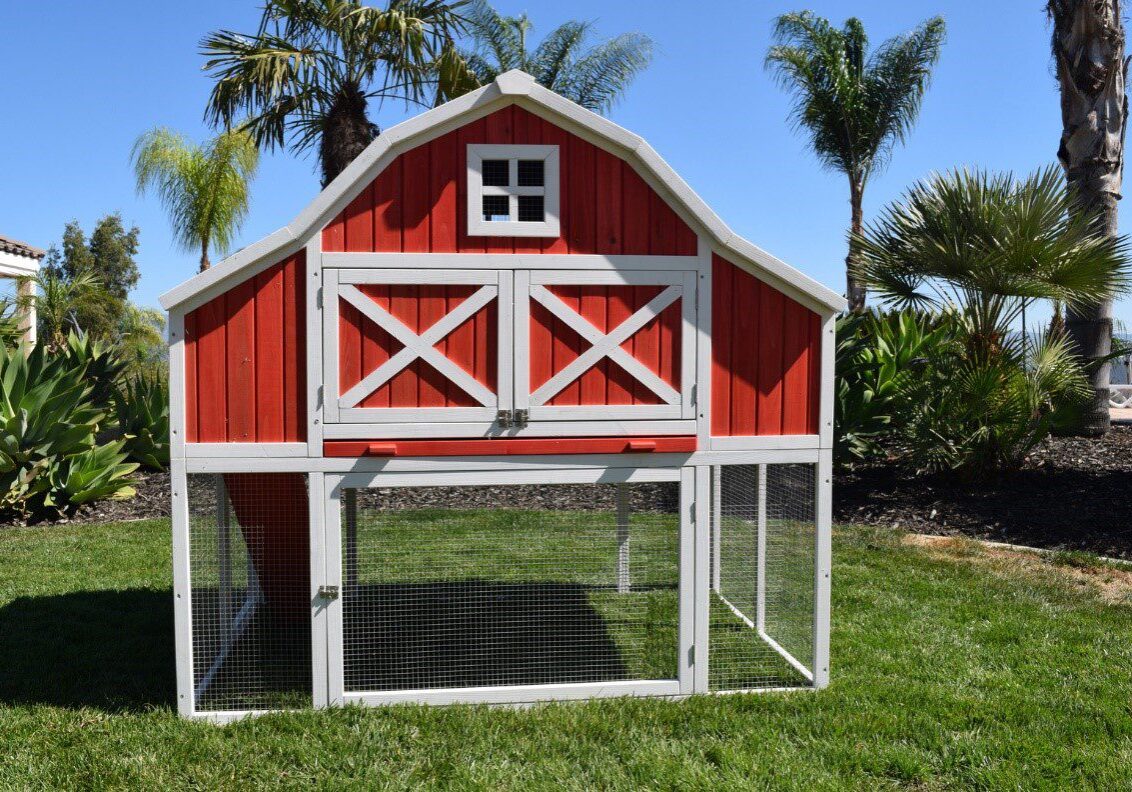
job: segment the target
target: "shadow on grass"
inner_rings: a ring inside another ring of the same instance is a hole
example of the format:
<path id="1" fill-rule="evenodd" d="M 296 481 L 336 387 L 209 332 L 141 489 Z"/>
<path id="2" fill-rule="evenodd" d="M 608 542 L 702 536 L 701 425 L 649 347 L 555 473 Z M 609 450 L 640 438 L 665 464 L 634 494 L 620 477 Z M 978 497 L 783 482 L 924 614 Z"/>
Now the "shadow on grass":
<path id="1" fill-rule="evenodd" d="M 175 705 L 175 682 L 173 628 L 173 598 L 170 590 L 133 589 L 120 591 L 89 591 L 37 597 L 19 597 L 0 608 L 0 705 L 41 704 L 72 708 L 93 707 L 116 711 L 135 711 L 154 706 Z"/>
<path id="2" fill-rule="evenodd" d="M 345 678 L 349 690 L 390 690 L 420 688 L 591 682 L 625 679 L 630 675 L 607 623 L 590 602 L 591 587 L 570 583 L 515 582 L 503 583 L 479 580 L 363 585 L 346 603 L 344 628 L 346 641 Z"/>

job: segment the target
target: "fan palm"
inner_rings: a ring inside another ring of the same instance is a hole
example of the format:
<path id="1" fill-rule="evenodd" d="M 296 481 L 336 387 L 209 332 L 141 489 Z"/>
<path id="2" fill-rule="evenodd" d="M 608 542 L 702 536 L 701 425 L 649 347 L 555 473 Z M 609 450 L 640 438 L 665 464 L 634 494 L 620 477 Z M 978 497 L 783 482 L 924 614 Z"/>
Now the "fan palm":
<path id="1" fill-rule="evenodd" d="M 214 249 L 223 255 L 229 249 L 248 212 L 249 195 L 248 186 L 258 167 L 258 152 L 250 136 L 242 131 L 227 132 L 203 145 L 197 145 L 171 130 L 159 128 L 141 136 L 132 150 L 138 193 L 154 188 L 169 214 L 176 239 L 187 250 L 200 251 L 200 272 L 210 267 L 209 250 Z"/>
<path id="2" fill-rule="evenodd" d="M 464 56 L 470 70 L 479 84 L 486 84 L 503 72 L 519 69 L 531 74 L 539 84 L 595 112 L 605 112 L 622 96 L 635 77 L 648 66 L 652 59 L 653 41 L 642 33 L 629 32 L 592 46 L 593 22 L 571 20 L 550 32 L 534 50 L 529 49 L 527 37 L 534 26 L 525 14 L 518 17 L 503 17 L 486 2 L 477 2 L 469 13 L 469 31 L 475 42 L 475 51 Z"/>
<path id="3" fill-rule="evenodd" d="M 863 221 L 862 206 L 864 192 L 870 177 L 884 167 L 895 145 L 904 141 L 912 129 L 944 39 L 945 25 L 942 17 L 931 18 L 907 34 L 889 39 L 871 52 L 862 22 L 852 17 L 838 30 L 828 21 L 807 11 L 778 16 L 774 32 L 777 43 L 766 55 L 766 65 L 795 99 L 794 112 L 798 127 L 808 133 L 811 145 L 823 166 L 847 175 L 850 193 L 852 236 L 860 233 Z M 852 310 L 860 311 L 865 303 L 865 287 L 854 279 L 855 249 L 851 240 L 847 260 L 847 296 Z"/>
<path id="4" fill-rule="evenodd" d="M 457 11 L 468 0 L 389 0 L 384 10 L 364 5 L 358 0 L 266 0 L 259 29 L 250 36 L 222 29 L 205 37 L 201 44 L 205 67 L 216 79 L 205 114 L 212 124 L 228 128 L 242 116 L 241 125 L 261 148 L 288 147 L 300 153 L 318 145 L 323 186 L 337 176 L 380 132 L 367 113 L 369 100 L 399 99 L 424 105 L 459 94 L 471 86 L 453 42 L 463 23 Z"/>
<path id="5" fill-rule="evenodd" d="M 1048 0 L 1047 11 L 1053 23 L 1052 47 L 1057 77 L 1060 85 L 1063 128 L 1058 155 L 1076 202 L 1075 210 L 1089 215 L 1103 232 L 1115 237 L 1118 232 L 1118 203 L 1122 190 L 1123 157 L 1128 108 L 1125 92 L 1127 65 L 1125 58 L 1125 35 L 1119 0 Z M 1067 308 L 1065 326 L 1077 349 L 1087 359 L 1096 363 L 1089 369 L 1094 401 L 1078 430 L 1088 434 L 1102 434 L 1109 429 L 1109 367 L 1107 362 L 1112 340 L 1112 302 L 1104 300 Z"/>

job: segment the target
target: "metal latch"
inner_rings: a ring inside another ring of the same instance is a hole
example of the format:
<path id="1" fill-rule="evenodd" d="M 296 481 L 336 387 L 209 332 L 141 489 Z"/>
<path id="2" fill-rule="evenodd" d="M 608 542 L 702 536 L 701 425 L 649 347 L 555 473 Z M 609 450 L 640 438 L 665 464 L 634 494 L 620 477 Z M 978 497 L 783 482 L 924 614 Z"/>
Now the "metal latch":
<path id="1" fill-rule="evenodd" d="M 323 585 L 318 590 L 318 597 L 329 600 L 336 600 L 339 596 L 339 587 L 335 585 Z"/>
<path id="2" fill-rule="evenodd" d="M 523 428 L 528 425 L 529 417 L 529 411 L 526 409 L 517 409 L 512 412 L 512 417 L 514 425 L 518 428 Z"/>
<path id="3" fill-rule="evenodd" d="M 512 413 L 508 410 L 498 410 L 496 421 L 500 429 L 506 429 L 511 427 L 512 419 Z"/>

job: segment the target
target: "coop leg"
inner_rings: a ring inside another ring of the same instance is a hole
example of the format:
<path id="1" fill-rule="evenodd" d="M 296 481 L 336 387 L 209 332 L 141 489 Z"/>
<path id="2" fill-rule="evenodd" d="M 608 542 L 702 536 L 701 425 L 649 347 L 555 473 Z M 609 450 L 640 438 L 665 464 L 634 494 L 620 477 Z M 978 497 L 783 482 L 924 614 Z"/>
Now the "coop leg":
<path id="1" fill-rule="evenodd" d="M 713 466 L 711 470 L 712 480 L 712 525 L 711 542 L 712 546 L 711 561 L 712 571 L 711 569 L 712 588 L 717 594 L 721 594 L 722 520 L 721 466 Z"/>
<path id="2" fill-rule="evenodd" d="M 233 612 L 230 516 L 226 487 L 222 476 L 216 476 L 215 492 L 217 535 L 218 542 L 217 557 L 219 577 L 219 599 L 221 633 L 225 646 L 231 641 Z"/>
<path id="3" fill-rule="evenodd" d="M 630 534 L 629 530 L 630 514 L 630 492 L 628 484 L 618 484 L 616 494 L 616 517 L 618 554 L 617 587 L 618 593 L 623 594 L 629 593 L 631 586 L 629 548 Z"/>
<path id="4" fill-rule="evenodd" d="M 351 598 L 355 596 L 358 583 L 357 554 L 357 490 L 351 488 L 343 489 L 342 500 L 344 507 L 345 537 L 345 587 L 347 596 Z"/>
<path id="5" fill-rule="evenodd" d="M 758 468 L 757 509 L 756 592 L 756 628 L 762 633 L 765 629 L 766 569 L 767 533 L 767 468 L 766 464 L 759 464 Z"/>

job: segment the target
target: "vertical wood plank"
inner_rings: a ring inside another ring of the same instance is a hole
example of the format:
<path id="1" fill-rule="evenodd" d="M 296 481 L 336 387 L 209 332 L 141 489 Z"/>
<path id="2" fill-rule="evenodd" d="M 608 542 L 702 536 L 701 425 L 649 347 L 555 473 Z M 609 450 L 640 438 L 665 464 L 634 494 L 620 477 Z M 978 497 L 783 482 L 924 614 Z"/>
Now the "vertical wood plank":
<path id="1" fill-rule="evenodd" d="M 448 253 L 457 251 L 457 215 L 465 209 L 458 202 L 458 182 L 462 179 L 457 154 L 458 137 L 456 133 L 450 133 L 430 143 L 430 171 L 429 190 L 432 203 L 430 222 L 431 252 Z"/>
<path id="2" fill-rule="evenodd" d="M 419 286 L 418 334 L 424 332 L 444 316 L 447 302 L 444 285 L 429 284 Z M 446 379 L 430 365 L 423 361 L 417 361 L 420 380 L 418 392 L 418 407 L 445 407 L 447 395 Z"/>
<path id="3" fill-rule="evenodd" d="M 571 252 L 568 240 L 572 221 L 571 216 L 572 188 L 568 175 L 572 168 L 572 153 L 570 143 L 570 135 L 555 125 L 544 121 L 542 131 L 543 142 L 547 145 L 555 145 L 559 146 L 560 170 L 560 236 L 554 239 L 546 238 L 541 240 L 542 253 L 565 254 Z"/>
<path id="4" fill-rule="evenodd" d="M 761 294 L 759 316 L 758 351 L 759 365 L 758 380 L 757 435 L 776 435 L 782 433 L 783 324 L 784 295 L 765 284 L 760 284 Z"/>
<path id="5" fill-rule="evenodd" d="M 759 373 L 759 351 L 760 283 L 746 272 L 729 264 L 732 271 L 731 310 L 732 324 L 730 330 L 732 335 L 731 366 L 731 405 L 730 434 L 734 436 L 756 435 L 757 421 L 757 388 Z"/>
<path id="6" fill-rule="evenodd" d="M 304 248 L 286 261 L 283 267 L 283 349 L 284 353 L 283 374 L 283 416 L 285 441 L 302 442 L 307 439 L 307 344 L 306 290 L 313 287 L 308 285 L 306 250 Z M 321 343 L 316 337 L 312 343 Z M 320 371 L 314 375 L 322 377 Z"/>
<path id="7" fill-rule="evenodd" d="M 374 188 L 372 183 L 365 187 L 347 207 L 344 213 L 344 238 L 343 249 L 348 252 L 372 252 L 374 248 Z"/>
<path id="8" fill-rule="evenodd" d="M 783 413 L 782 434 L 805 434 L 808 425 L 809 335 L 809 311 L 793 300 L 784 299 L 784 336 Z"/>
<path id="9" fill-rule="evenodd" d="M 322 247 L 324 251 L 331 252 L 343 252 L 345 249 L 345 212 L 338 215 L 327 225 L 323 231 Z"/>
<path id="10" fill-rule="evenodd" d="M 419 287 L 412 285 L 397 285 L 390 288 L 391 302 L 391 313 L 412 331 L 419 334 Z M 420 360 L 395 375 L 391 383 L 391 407 L 419 407 L 419 370 Z"/>
<path id="11" fill-rule="evenodd" d="M 650 235 L 650 189 L 640 176 L 626 163 L 622 161 L 622 210 L 623 226 L 622 231 L 623 255 L 648 255 Z"/>
<path id="12" fill-rule="evenodd" d="M 373 218 L 374 222 L 374 251 L 379 252 L 402 252 L 402 231 L 403 221 L 401 188 L 402 180 L 403 157 L 398 157 L 375 179 L 373 196 L 374 208 Z"/>
<path id="13" fill-rule="evenodd" d="M 675 248 L 675 228 L 677 219 L 674 213 L 658 194 L 650 190 L 650 233 L 649 252 L 653 255 L 673 255 Z"/>
<path id="14" fill-rule="evenodd" d="M 256 434 L 255 393 L 255 301 L 254 284 L 250 279 L 227 291 L 227 392 L 228 422 L 227 441 L 232 442 L 254 442 Z"/>
<path id="15" fill-rule="evenodd" d="M 223 295 L 212 300 L 197 310 L 198 318 L 198 368 L 197 372 L 198 392 L 199 437 L 201 442 L 227 442 L 226 325 L 225 299 Z"/>
<path id="16" fill-rule="evenodd" d="M 183 331 L 184 339 L 184 396 L 186 424 L 185 431 L 185 442 L 199 442 L 199 422 L 198 418 L 199 404 L 197 373 L 197 311 L 185 314 Z"/>
<path id="17" fill-rule="evenodd" d="M 256 442 L 284 442 L 284 427 L 283 412 L 285 399 L 290 396 L 284 389 L 284 356 L 283 329 L 285 325 L 283 298 L 283 265 L 276 265 L 255 276 L 255 408 L 257 417 Z"/>
<path id="18" fill-rule="evenodd" d="M 389 359 L 400 347 L 384 329 L 367 320 L 363 320 L 363 326 L 361 350 L 362 360 L 360 370 L 363 377 L 375 370 Z M 387 381 L 359 403 L 364 407 L 387 408 L 391 403 L 390 386 Z M 386 311 L 390 311 L 390 287 L 386 285 L 366 285 L 362 291 Z"/>
<path id="19" fill-rule="evenodd" d="M 556 318 L 553 327 L 554 344 L 553 349 L 553 369 L 555 373 L 559 372 L 579 356 L 582 344 L 580 337 L 563 322 Z M 580 402 L 580 384 L 576 378 L 551 399 L 550 404 L 577 406 Z M 550 289 L 574 312 L 580 312 L 580 299 L 579 288 L 575 286 L 560 286 Z"/>
<path id="20" fill-rule="evenodd" d="M 511 144 L 513 140 L 513 105 L 501 109 L 487 116 L 485 120 L 484 141 L 490 144 Z M 514 240 L 510 237 L 502 237 L 490 236 L 484 238 L 486 253 L 514 254 Z"/>
<path id="21" fill-rule="evenodd" d="M 525 145 L 543 145 L 543 119 L 518 106 L 514 106 L 514 115 L 513 120 L 514 126 L 513 137 L 514 143 Z M 514 242 L 514 250 L 515 254 L 530 253 L 541 253 L 543 246 L 543 240 L 536 238 L 515 237 Z"/>
<path id="22" fill-rule="evenodd" d="M 411 253 L 428 253 L 430 248 L 430 197 L 429 192 L 431 175 L 430 164 L 430 146 L 422 145 L 405 152 L 400 158 L 402 162 L 402 208 L 403 238 L 402 251 Z"/>
<path id="23" fill-rule="evenodd" d="M 819 434 L 820 416 L 820 402 L 822 390 L 821 376 L 822 340 L 822 324 L 820 315 L 812 312 L 808 314 L 809 322 L 808 342 L 809 346 L 809 366 L 807 388 L 808 393 L 807 434 Z"/>
<path id="24" fill-rule="evenodd" d="M 647 324 L 634 336 L 634 356 L 656 374 L 660 375 L 660 324 L 658 316 Z M 634 404 L 657 404 L 659 400 L 653 392 L 641 383 L 635 381 L 634 392 Z M 659 289 L 649 286 L 635 286 L 636 295 L 633 306 L 634 311 L 638 310 L 658 293 Z"/>
<path id="25" fill-rule="evenodd" d="M 596 253 L 608 255 L 620 255 L 622 251 L 623 208 L 622 185 L 622 161 L 608 152 L 599 149 L 595 150 L 596 162 L 595 200 L 596 204 Z"/>
<path id="26" fill-rule="evenodd" d="M 585 320 L 604 333 L 607 331 L 605 324 L 606 316 L 606 286 L 581 286 L 579 290 L 579 302 L 581 314 Z M 607 361 L 603 359 L 581 376 L 579 383 L 579 393 L 580 403 L 584 405 L 602 405 L 606 403 Z"/>
<path id="27" fill-rule="evenodd" d="M 625 370 L 608 360 L 607 375 L 608 377 L 606 403 L 612 405 L 633 405 L 634 384 L 635 380 Z M 632 312 L 630 305 L 633 286 L 609 286 L 608 290 L 606 327 L 609 332 L 619 326 L 631 316 Z M 629 354 L 633 353 L 633 340 L 629 339 L 621 345 Z"/>
<path id="28" fill-rule="evenodd" d="M 569 157 L 568 170 L 562 175 L 569 186 L 569 204 L 568 245 L 570 254 L 593 254 L 596 249 L 596 211 L 594 147 L 588 142 L 572 134 L 569 138 Z"/>
<path id="29" fill-rule="evenodd" d="M 733 270 L 730 264 L 718 256 L 712 255 L 712 343 L 711 434 L 720 437 L 730 435 L 731 346 L 732 330 L 731 299 Z"/>

